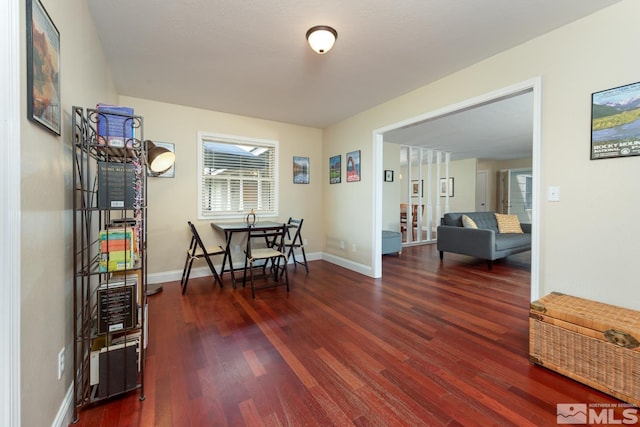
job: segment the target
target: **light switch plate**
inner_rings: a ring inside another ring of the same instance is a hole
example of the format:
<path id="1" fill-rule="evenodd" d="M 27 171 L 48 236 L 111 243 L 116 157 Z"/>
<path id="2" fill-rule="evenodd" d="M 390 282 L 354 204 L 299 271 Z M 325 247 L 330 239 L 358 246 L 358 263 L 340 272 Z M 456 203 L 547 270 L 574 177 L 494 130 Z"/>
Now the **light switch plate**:
<path id="1" fill-rule="evenodd" d="M 550 186 L 548 189 L 548 201 L 555 202 L 561 201 L 560 200 L 560 187 L 556 186 Z"/>

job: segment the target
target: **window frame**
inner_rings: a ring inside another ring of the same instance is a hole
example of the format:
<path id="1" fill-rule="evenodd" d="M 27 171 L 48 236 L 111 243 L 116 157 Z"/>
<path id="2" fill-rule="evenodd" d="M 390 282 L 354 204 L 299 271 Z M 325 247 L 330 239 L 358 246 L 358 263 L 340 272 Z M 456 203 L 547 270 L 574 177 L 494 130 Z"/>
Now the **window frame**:
<path id="1" fill-rule="evenodd" d="M 205 193 L 204 185 L 204 149 L 206 143 L 222 143 L 236 145 L 247 145 L 262 146 L 273 148 L 274 152 L 272 165 L 274 181 L 273 209 L 268 211 L 255 211 L 256 215 L 263 218 L 270 217 L 277 217 L 279 214 L 279 141 L 275 140 L 208 132 L 199 131 L 197 138 L 197 200 L 198 220 L 239 219 L 244 219 L 250 210 L 248 209 L 232 212 L 226 212 L 218 211 L 210 212 L 203 209 Z"/>

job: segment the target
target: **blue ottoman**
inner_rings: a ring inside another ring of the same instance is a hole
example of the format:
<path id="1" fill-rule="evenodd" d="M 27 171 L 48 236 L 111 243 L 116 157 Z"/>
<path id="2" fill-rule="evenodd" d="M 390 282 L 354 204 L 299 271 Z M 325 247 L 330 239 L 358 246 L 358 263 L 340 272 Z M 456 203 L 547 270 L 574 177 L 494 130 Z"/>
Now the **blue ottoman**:
<path id="1" fill-rule="evenodd" d="M 396 231 L 382 230 L 382 255 L 393 253 L 401 254 L 402 248 L 401 233 Z"/>

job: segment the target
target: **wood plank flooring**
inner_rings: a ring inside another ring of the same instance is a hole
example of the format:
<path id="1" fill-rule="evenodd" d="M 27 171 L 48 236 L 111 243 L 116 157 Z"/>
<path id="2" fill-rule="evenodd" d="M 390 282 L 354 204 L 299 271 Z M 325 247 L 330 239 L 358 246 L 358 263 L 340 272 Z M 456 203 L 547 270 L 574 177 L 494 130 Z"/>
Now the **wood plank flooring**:
<path id="1" fill-rule="evenodd" d="M 383 257 L 383 279 L 372 279 L 320 260 L 311 262 L 309 276 L 300 268 L 290 267 L 291 291 L 288 295 L 283 287 L 259 291 L 253 301 L 249 288 L 233 290 L 228 275 L 223 276 L 224 289 L 212 285 L 212 278 L 191 279 L 186 296 L 181 296 L 178 282 L 165 284 L 163 293 L 149 298 L 150 333 L 145 372 L 145 401 L 139 401 L 139 392 L 80 410 L 78 425 L 85 426 L 485 426 L 490 425 L 539 426 L 556 425 L 556 403 L 617 403 L 616 399 L 528 362 L 528 308 L 530 291 L 529 252 L 496 262 L 490 272 L 485 263 L 473 258 L 447 254 L 442 265 L 433 245 L 406 248 L 401 255 Z"/>

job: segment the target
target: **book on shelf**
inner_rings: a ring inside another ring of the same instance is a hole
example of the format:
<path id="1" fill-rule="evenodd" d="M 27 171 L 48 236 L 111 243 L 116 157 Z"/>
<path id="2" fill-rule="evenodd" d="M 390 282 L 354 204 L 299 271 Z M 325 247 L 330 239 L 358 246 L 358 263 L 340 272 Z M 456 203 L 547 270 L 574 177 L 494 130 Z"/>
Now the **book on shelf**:
<path id="1" fill-rule="evenodd" d="M 141 367 L 140 352 L 140 338 L 125 341 L 121 343 L 108 346 L 92 351 L 91 356 L 90 379 L 90 385 L 95 386 L 93 397 L 102 398 L 108 397 L 136 387 L 138 382 L 138 373 Z"/>
<path id="2" fill-rule="evenodd" d="M 110 162 L 97 162 L 98 198 L 98 209 L 133 209 L 139 204 L 141 197 L 139 182 L 140 178 L 136 170 L 136 165 L 132 163 Z"/>
<path id="3" fill-rule="evenodd" d="M 99 231 L 98 237 L 101 251 L 99 261 L 99 272 L 110 272 L 128 269 L 132 269 L 139 258 L 139 245 L 136 230 L 132 227 L 114 227 Z"/>
<path id="4" fill-rule="evenodd" d="M 101 284 L 97 290 L 97 334 L 102 334 L 111 333 L 125 330 L 136 326 L 137 322 L 138 309 L 137 298 L 137 281 L 127 281 L 125 280 L 120 283 L 109 283 Z"/>
<path id="5" fill-rule="evenodd" d="M 144 285 L 142 279 L 142 269 L 137 269 L 133 270 L 128 270 L 114 271 L 111 273 L 110 282 L 119 282 L 123 280 L 128 280 L 135 281 L 137 288 L 137 304 L 140 306 L 143 300 Z"/>
<path id="6" fill-rule="evenodd" d="M 135 136 L 135 130 L 136 126 L 133 116 L 134 112 L 133 108 L 100 103 L 96 106 L 98 113 L 97 124 L 98 144 L 117 148 L 132 147 Z"/>

